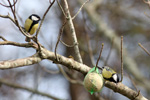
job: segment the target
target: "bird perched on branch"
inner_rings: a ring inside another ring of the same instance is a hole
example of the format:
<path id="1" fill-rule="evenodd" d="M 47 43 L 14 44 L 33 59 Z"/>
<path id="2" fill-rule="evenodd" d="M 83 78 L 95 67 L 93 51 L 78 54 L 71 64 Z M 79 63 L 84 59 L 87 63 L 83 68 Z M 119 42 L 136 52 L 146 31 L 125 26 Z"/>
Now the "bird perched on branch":
<path id="1" fill-rule="evenodd" d="M 33 14 L 29 16 L 28 19 L 27 18 L 24 25 L 25 31 L 26 31 L 31 35 L 33 35 L 35 33 L 38 28 L 39 22 L 41 19 L 38 15 L 34 14 Z M 26 37 L 26 41 L 29 42 L 30 42 L 30 38 Z"/>
<path id="2" fill-rule="evenodd" d="M 118 75 L 114 70 L 107 66 L 103 66 L 105 67 L 102 67 L 102 75 L 104 79 L 112 82 L 118 83 L 119 81 L 120 80 Z"/>

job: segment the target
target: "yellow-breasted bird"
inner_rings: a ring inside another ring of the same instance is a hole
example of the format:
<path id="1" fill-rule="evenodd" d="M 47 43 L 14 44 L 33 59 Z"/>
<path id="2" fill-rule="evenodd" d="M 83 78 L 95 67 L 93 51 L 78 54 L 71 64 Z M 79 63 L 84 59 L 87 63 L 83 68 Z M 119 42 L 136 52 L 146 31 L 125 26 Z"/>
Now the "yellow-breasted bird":
<path id="1" fill-rule="evenodd" d="M 28 19 L 27 18 L 24 25 L 25 31 L 26 31 L 31 35 L 33 35 L 36 31 L 38 29 L 39 21 L 41 20 L 39 16 L 35 14 L 33 14 L 29 16 Z M 30 42 L 30 39 L 26 37 L 26 41 L 29 42 Z"/>
<path id="2" fill-rule="evenodd" d="M 119 81 L 119 76 L 118 75 L 114 70 L 107 66 L 104 66 L 102 69 L 102 75 L 104 79 L 112 82 L 118 83 Z"/>

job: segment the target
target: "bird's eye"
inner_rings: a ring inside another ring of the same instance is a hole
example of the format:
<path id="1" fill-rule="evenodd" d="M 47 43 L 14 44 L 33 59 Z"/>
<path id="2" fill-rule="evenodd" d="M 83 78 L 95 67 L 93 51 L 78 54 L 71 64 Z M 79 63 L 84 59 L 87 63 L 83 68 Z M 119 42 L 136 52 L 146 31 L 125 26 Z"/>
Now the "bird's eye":
<path id="1" fill-rule="evenodd" d="M 106 68 L 107 71 L 109 71 L 109 68 Z"/>

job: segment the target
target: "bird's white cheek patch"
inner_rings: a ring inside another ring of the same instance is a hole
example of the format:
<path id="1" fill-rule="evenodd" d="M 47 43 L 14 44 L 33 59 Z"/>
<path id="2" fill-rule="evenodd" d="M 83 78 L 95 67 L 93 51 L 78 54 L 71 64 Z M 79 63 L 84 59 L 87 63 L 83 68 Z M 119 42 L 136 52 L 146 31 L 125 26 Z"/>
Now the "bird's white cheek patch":
<path id="1" fill-rule="evenodd" d="M 117 81 L 117 74 L 114 74 L 113 77 L 114 80 Z"/>
<path id="2" fill-rule="evenodd" d="M 31 16 L 33 17 L 31 19 L 35 21 L 39 20 L 40 19 L 35 16 Z"/>

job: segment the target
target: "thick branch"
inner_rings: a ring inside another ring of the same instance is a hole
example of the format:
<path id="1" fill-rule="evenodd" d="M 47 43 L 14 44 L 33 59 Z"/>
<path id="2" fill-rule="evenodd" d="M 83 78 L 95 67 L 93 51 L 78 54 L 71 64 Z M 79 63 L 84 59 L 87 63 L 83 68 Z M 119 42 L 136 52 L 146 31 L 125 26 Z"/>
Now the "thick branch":
<path id="1" fill-rule="evenodd" d="M 0 69 L 6 69 L 15 68 L 23 66 L 32 65 L 37 63 L 41 61 L 42 59 L 36 54 L 30 57 L 20 59 L 14 60 L 4 61 L 0 62 Z"/>
<path id="2" fill-rule="evenodd" d="M 74 26 L 71 15 L 69 9 L 68 5 L 67 0 L 64 0 L 64 5 L 65 9 L 63 10 L 65 10 L 68 21 L 69 27 L 71 31 L 71 34 L 73 42 L 75 45 L 74 46 L 75 54 L 77 58 L 77 62 L 78 61 L 81 63 L 83 63 L 82 60 L 79 50 L 78 43 L 75 30 Z"/>
<path id="3" fill-rule="evenodd" d="M 138 92 L 135 91 L 129 88 L 121 83 L 118 84 L 120 85 L 117 85 L 112 82 L 106 82 L 106 85 L 105 86 L 115 91 L 116 92 L 117 92 L 129 98 L 130 99 L 136 98 L 134 99 L 137 100 L 149 100 L 147 99 L 140 94 L 138 96 Z M 57 63 L 61 64 L 69 68 L 69 69 L 73 69 L 78 71 L 84 74 L 85 74 L 90 70 L 90 66 L 89 68 L 88 66 L 77 62 L 70 58 L 67 58 L 63 56 L 57 54 L 57 56 L 59 60 L 57 61 L 56 62 Z M 46 57 L 44 58 L 51 60 L 55 62 L 56 59 L 55 56 L 55 54 L 54 53 L 47 50 L 43 48 L 42 50 L 44 55 L 42 55 Z"/>
<path id="4" fill-rule="evenodd" d="M 113 90 L 115 91 L 113 92 L 117 92 L 127 97 L 132 100 L 148 100 L 148 99 L 144 97 L 139 93 L 133 90 L 121 83 L 115 84 L 116 83 L 111 83 L 107 81 L 105 82 L 105 86 Z"/>

